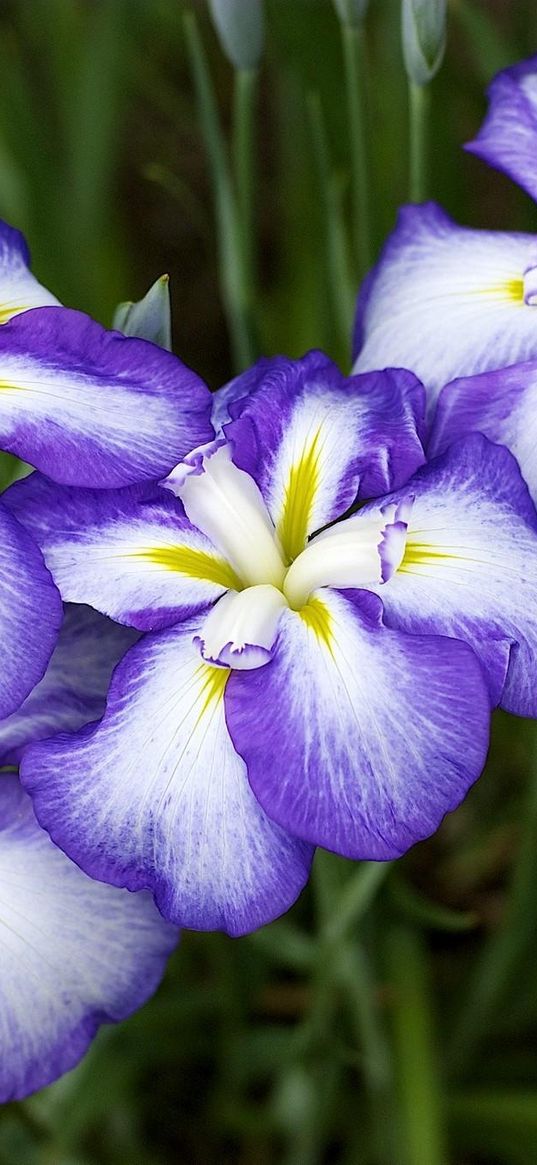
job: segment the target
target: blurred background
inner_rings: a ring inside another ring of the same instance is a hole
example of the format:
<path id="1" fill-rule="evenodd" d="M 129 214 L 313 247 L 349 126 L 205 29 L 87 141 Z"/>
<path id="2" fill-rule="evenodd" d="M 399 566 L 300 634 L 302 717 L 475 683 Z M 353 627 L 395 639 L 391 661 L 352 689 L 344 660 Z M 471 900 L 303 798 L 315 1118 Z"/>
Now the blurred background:
<path id="1" fill-rule="evenodd" d="M 122 1028 L 103 1031 L 79 1068 L 41 1094 L 0 1110 L 0 1165 L 536 1165 L 537 1156 L 537 741 L 533 725 L 497 714 L 488 771 L 438 834 L 395 865 L 355 864 L 319 853 L 310 886 L 286 918 L 243 940 L 187 932 L 155 999 Z M 225 238 L 218 232 L 211 167 L 200 122 L 200 77 L 211 78 L 222 137 L 231 147 L 239 116 L 234 72 L 217 39 L 205 3 L 171 0 L 2 0 L 0 7 L 0 214 L 27 234 L 37 275 L 66 304 L 84 309 L 109 326 L 118 301 L 140 298 L 159 275 L 170 273 L 175 351 L 216 389 L 246 360 L 234 328 Z M 351 169 L 342 30 L 331 0 L 266 0 L 266 46 L 254 88 L 253 154 L 257 245 L 250 259 L 248 351 L 297 356 L 313 345 L 323 347 L 348 371 L 352 307 L 365 259 L 351 245 Z M 450 4 L 446 61 L 432 85 L 428 192 L 462 223 L 492 228 L 535 230 L 536 209 L 526 196 L 459 148 L 476 133 L 485 109 L 485 86 L 497 70 L 537 51 L 537 7 L 534 0 L 458 0 Z M 360 57 L 368 126 L 371 222 L 370 253 L 374 256 L 408 193 L 408 94 L 401 53 L 399 0 L 371 0 Z"/>

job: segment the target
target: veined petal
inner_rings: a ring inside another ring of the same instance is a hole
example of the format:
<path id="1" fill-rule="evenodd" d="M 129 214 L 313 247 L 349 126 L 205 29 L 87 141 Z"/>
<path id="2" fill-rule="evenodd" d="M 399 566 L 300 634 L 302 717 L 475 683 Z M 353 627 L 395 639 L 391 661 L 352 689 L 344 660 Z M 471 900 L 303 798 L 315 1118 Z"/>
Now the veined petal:
<path id="1" fill-rule="evenodd" d="M 0 781 L 0 974 L 2 986 L 2 1006 L 0 1010 L 0 1102 L 5 1103 L 44 1087 L 78 1062 L 102 1023 L 123 1020 L 146 1001 L 158 986 L 167 958 L 177 941 L 177 931 L 162 919 L 148 894 L 133 895 L 90 879 L 61 852 L 37 824 L 30 801 L 13 775 L 3 774 Z"/>
<path id="2" fill-rule="evenodd" d="M 75 731 L 87 723 L 99 719 L 105 710 L 106 696 L 113 668 L 137 638 L 136 632 L 111 621 L 90 608 L 77 605 L 67 605 L 57 644 L 43 678 L 30 693 L 20 708 L 0 722 L 0 765 L 18 763 L 23 750 L 31 742 L 45 738 L 61 731 Z"/>
<path id="3" fill-rule="evenodd" d="M 483 663 L 493 702 L 519 715 L 537 716 L 537 516 L 515 460 L 506 448 L 491 444 L 485 437 L 476 434 L 460 441 L 417 473 L 410 486 L 415 499 L 408 527 L 405 556 L 399 569 L 381 591 L 387 625 L 410 632 L 446 635 L 467 641 Z"/>
<path id="4" fill-rule="evenodd" d="M 241 593 L 230 591 L 219 600 L 207 615 L 194 642 L 199 646 L 202 657 L 206 662 L 237 669 L 248 670 L 265 665 L 272 656 L 281 612 L 287 605 L 286 599 L 281 591 L 270 585 L 258 585 L 244 589 Z"/>
<path id="5" fill-rule="evenodd" d="M 537 361 L 531 361 L 475 376 L 456 379 L 441 392 L 434 418 L 429 449 L 432 456 L 444 451 L 450 444 L 472 432 L 481 432 L 493 442 L 507 446 L 514 455 L 535 502 L 537 502 Z"/>
<path id="6" fill-rule="evenodd" d="M 314 590 L 327 585 L 338 588 L 355 588 L 388 581 L 400 564 L 405 552 L 407 524 L 412 505 L 412 498 L 407 498 L 398 505 L 382 506 L 379 512 L 371 516 L 360 512 L 338 523 L 314 537 L 288 570 L 283 588 L 290 606 L 298 610 L 303 606 Z"/>
<path id="7" fill-rule="evenodd" d="M 537 237 L 532 235 L 473 230 L 456 225 L 434 202 L 418 206 L 407 206 L 400 211 L 397 223 L 375 268 L 366 281 L 358 302 L 354 342 L 355 372 L 396 364 L 411 369 L 426 385 L 431 405 L 441 388 L 455 377 L 483 372 L 537 356 L 537 308 L 528 289 L 532 280 L 531 272 L 537 265 Z"/>
<path id="8" fill-rule="evenodd" d="M 12 317 L 29 309 L 49 305 L 59 306 L 57 298 L 38 282 L 30 270 L 30 255 L 23 235 L 0 219 L 0 324 L 4 323 Z"/>
<path id="9" fill-rule="evenodd" d="M 224 430 L 232 444 L 234 462 L 256 479 L 274 523 L 287 563 L 303 550 L 310 535 L 343 513 L 358 498 L 377 496 L 392 488 L 395 481 L 402 485 L 424 459 L 421 443 L 424 406 L 423 389 L 412 374 L 397 368 L 363 377 L 344 378 L 336 367 L 322 352 L 311 352 L 298 361 L 279 357 L 261 361 L 244 375 L 244 394 L 239 397 L 239 377 L 228 397 L 228 411 L 233 420 Z"/>
<path id="10" fill-rule="evenodd" d="M 0 502 L 0 642 L 3 648 L 0 671 L 0 720 L 15 711 L 42 677 L 55 647 L 62 619 L 62 608 L 60 596 L 47 570 L 40 551 L 28 532 Z"/>
<path id="11" fill-rule="evenodd" d="M 63 736 L 31 746 L 24 754 L 20 774 L 32 795 L 38 818 L 58 844 L 92 876 L 131 889 L 150 888 L 164 917 L 194 929 L 222 929 L 238 935 L 268 922 L 291 906 L 307 879 L 312 850 L 289 836 L 267 818 L 250 789 L 243 763 L 233 749 L 225 723 L 223 696 L 229 670 L 205 665 L 191 639 L 199 630 L 199 620 L 144 638 L 130 650 L 113 675 L 106 714 L 100 725 L 71 737 Z"/>
<path id="12" fill-rule="evenodd" d="M 155 485 L 128 486 L 121 490 L 66 490 L 37 473 L 11 486 L 3 497 L 11 511 L 32 535 L 41 548 L 48 567 L 65 601 L 88 604 L 115 619 L 141 630 L 161 628 L 206 608 L 229 587 L 237 588 L 241 585 L 234 572 L 205 535 L 190 525 L 179 501 Z"/>
<path id="13" fill-rule="evenodd" d="M 85 487 L 110 488 L 159 477 L 168 472 L 186 451 L 212 437 L 210 393 L 202 381 L 173 355 L 146 341 L 107 331 L 82 313 L 62 308 L 44 308 L 17 316 L 0 329 L 0 445 L 61 483 Z"/>
<path id="14" fill-rule="evenodd" d="M 404 634 L 388 630 L 382 623 L 380 600 L 364 591 L 323 591 L 318 592 L 301 612 L 283 612 L 274 659 L 265 667 L 249 674 L 233 672 L 225 693 L 227 723 L 235 746 L 246 761 L 249 779 L 258 800 L 273 819 L 298 836 L 350 857 L 382 860 L 400 856 L 410 845 L 434 832 L 446 812 L 455 808 L 479 775 L 485 759 L 488 737 L 489 703 L 482 673 L 474 654 L 465 644 L 444 638 Z"/>
<path id="15" fill-rule="evenodd" d="M 491 166 L 503 171 L 523 188 L 532 198 L 537 199 L 537 176 L 535 162 L 537 147 L 537 55 L 500 72 L 493 80 L 488 90 L 490 104 L 486 118 L 475 139 L 465 145 L 465 149 L 481 158 Z"/>

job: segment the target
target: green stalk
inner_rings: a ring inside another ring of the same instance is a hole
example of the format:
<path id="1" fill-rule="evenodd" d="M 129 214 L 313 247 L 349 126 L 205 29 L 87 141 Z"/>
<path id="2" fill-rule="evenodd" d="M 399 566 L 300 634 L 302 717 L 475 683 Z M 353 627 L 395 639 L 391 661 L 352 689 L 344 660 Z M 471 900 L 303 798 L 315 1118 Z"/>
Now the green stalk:
<path id="1" fill-rule="evenodd" d="M 306 1027 L 306 1045 L 323 1049 L 332 1045 L 335 1010 L 343 1005 L 348 1013 L 354 1034 L 365 1086 L 369 1098 L 371 1138 L 379 1165 L 391 1165 L 395 1159 L 392 1149 L 393 1111 L 392 1079 L 388 1044 L 379 1008 L 375 980 L 362 942 L 349 940 L 348 929 L 357 930 L 389 870 L 390 863 L 362 863 L 358 877 L 353 876 L 341 887 L 341 872 L 333 855 L 319 850 L 316 856 L 313 872 L 318 924 L 317 954 L 314 978 L 314 999 Z"/>
<path id="2" fill-rule="evenodd" d="M 236 69 L 235 74 L 234 91 L 233 140 L 233 156 L 243 253 L 243 273 L 248 305 L 250 312 L 255 299 L 255 246 L 256 234 L 255 211 L 255 122 L 257 87 L 259 74 L 257 69 Z"/>
<path id="3" fill-rule="evenodd" d="M 326 284 L 333 325 L 338 341 L 338 351 L 342 354 L 348 353 L 354 307 L 354 296 L 349 275 L 347 249 L 340 201 L 331 168 L 326 129 L 319 94 L 310 94 L 308 98 L 308 108 L 319 201 L 322 215 Z"/>
<path id="4" fill-rule="evenodd" d="M 537 726 L 531 725 L 532 756 L 526 809 L 522 817 L 523 829 L 517 857 L 513 869 L 509 900 L 503 924 L 491 937 L 481 955 L 473 979 L 465 993 L 465 1002 L 455 1027 L 450 1052 L 450 1063 L 454 1071 L 463 1072 L 471 1063 L 482 1040 L 486 1035 L 494 1015 L 501 1006 L 516 976 L 517 968 L 537 930 L 535 915 L 535 886 L 537 882 L 537 848 L 535 842 L 537 834 Z"/>
<path id="5" fill-rule="evenodd" d="M 253 362 L 257 354 L 253 334 L 245 275 L 244 253 L 238 208 L 234 193 L 226 147 L 219 119 L 215 95 L 195 15 L 188 11 L 184 16 L 186 40 L 191 63 L 201 126 L 210 165 L 215 205 L 219 261 L 219 275 L 222 299 L 230 333 L 235 370 L 241 371 Z"/>
<path id="6" fill-rule="evenodd" d="M 354 244 L 359 280 L 363 277 L 371 265 L 373 256 L 371 232 L 371 208 L 369 182 L 370 167 L 367 145 L 366 91 L 365 76 L 365 36 L 363 27 L 344 23 L 341 26 L 347 99 L 349 132 L 352 179 L 352 207 Z"/>
<path id="7" fill-rule="evenodd" d="M 432 1014 L 426 949 L 418 931 L 411 927 L 395 923 L 389 928 L 386 940 L 387 961 L 393 995 L 393 1056 L 399 1105 L 399 1130 L 400 1151 L 397 1158 L 399 1165 L 447 1165 L 448 1158 L 446 1149 Z"/>
<path id="8" fill-rule="evenodd" d="M 344 990 L 351 1021 L 361 1055 L 361 1066 L 366 1090 L 369 1098 L 372 1139 L 375 1148 L 376 1160 L 384 1165 L 392 1165 L 395 1159 L 393 1108 L 393 1083 L 389 1045 L 380 1013 L 375 981 L 369 961 L 362 945 L 355 944 L 339 951 L 337 964 L 340 981 Z"/>
<path id="9" fill-rule="evenodd" d="M 424 201 L 427 196 L 429 177 L 429 144 L 428 140 L 430 101 L 430 94 L 428 85 L 418 85 L 410 80 L 409 85 L 409 201 L 416 203 Z"/>

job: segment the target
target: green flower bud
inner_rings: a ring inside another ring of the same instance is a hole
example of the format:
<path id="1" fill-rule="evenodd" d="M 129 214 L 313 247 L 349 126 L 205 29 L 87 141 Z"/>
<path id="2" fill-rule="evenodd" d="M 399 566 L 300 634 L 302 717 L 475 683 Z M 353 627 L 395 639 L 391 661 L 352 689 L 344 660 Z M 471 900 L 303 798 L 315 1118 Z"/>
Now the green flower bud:
<path id="1" fill-rule="evenodd" d="M 138 302 L 127 301 L 118 305 L 114 314 L 113 327 L 128 336 L 149 340 L 171 352 L 171 312 L 168 275 L 162 275 L 152 286 L 144 297 Z"/>
<path id="2" fill-rule="evenodd" d="M 209 6 L 212 17 L 223 51 L 234 66 L 241 70 L 252 70 L 258 65 L 264 49 L 264 25 L 262 0 L 209 0 Z"/>
<path id="3" fill-rule="evenodd" d="M 333 0 L 337 14 L 341 23 L 353 26 L 360 26 L 364 19 L 369 4 L 369 0 Z"/>
<path id="4" fill-rule="evenodd" d="M 446 33 L 446 0 L 402 0 L 402 38 L 404 62 L 408 76 L 413 83 L 421 86 L 426 84 L 434 77 L 441 65 L 445 49 Z"/>

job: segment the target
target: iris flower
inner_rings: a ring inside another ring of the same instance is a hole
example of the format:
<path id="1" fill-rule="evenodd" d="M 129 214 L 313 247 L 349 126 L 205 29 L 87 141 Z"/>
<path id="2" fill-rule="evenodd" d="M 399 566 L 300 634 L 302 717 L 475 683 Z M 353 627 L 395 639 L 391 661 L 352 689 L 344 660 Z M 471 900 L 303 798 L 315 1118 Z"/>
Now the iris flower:
<path id="1" fill-rule="evenodd" d="M 0 899 L 0 975 L 2 1006 L 0 1012 L 0 1103 L 19 1098 L 46 1085 L 77 1063 L 102 1023 L 121 1020 L 146 1001 L 158 985 L 168 956 L 177 942 L 177 930 L 162 919 L 149 893 L 135 894 L 90 879 L 56 846 L 36 821 L 31 802 L 14 773 L 3 773 L 0 782 L 0 873 L 2 888 Z M 76 728 L 102 711 L 110 671 L 136 636 L 134 632 L 112 623 L 88 608 L 68 607 L 57 645 L 45 677 L 17 712 L 0 723 L 0 764 L 17 762 L 28 743 L 62 727 Z"/>
<path id="2" fill-rule="evenodd" d="M 423 430 L 424 390 L 410 373 L 394 370 L 345 380 L 322 353 L 310 353 L 300 361 L 264 360 L 216 398 L 220 429 L 212 442 L 191 452 L 160 485 L 115 490 L 64 490 L 38 473 L 9 489 L 6 503 L 38 541 L 64 600 L 83 602 L 144 633 L 115 670 L 104 716 L 97 724 L 34 744 L 22 756 L 21 776 L 43 827 L 89 875 L 129 889 L 151 889 L 165 918 L 187 926 L 243 933 L 275 917 L 291 904 L 307 878 L 313 845 L 321 845 L 351 857 L 392 858 L 435 830 L 445 813 L 459 803 L 485 763 L 491 703 L 528 715 L 536 715 L 537 582 L 532 564 L 537 548 L 537 516 L 511 453 L 477 435 L 459 443 L 440 459 L 426 466 L 419 436 Z"/>
<path id="3" fill-rule="evenodd" d="M 397 364 L 413 370 L 427 387 L 430 417 L 435 413 L 429 452 L 436 455 L 465 433 L 482 432 L 492 440 L 506 445 L 515 455 L 535 501 L 537 496 L 537 234 L 467 229 L 456 224 L 434 203 L 403 207 L 378 263 L 365 281 L 358 300 L 354 342 L 355 372 Z M 499 73 L 490 87 L 490 109 L 481 131 L 465 148 L 506 173 L 537 199 L 537 56 Z"/>

